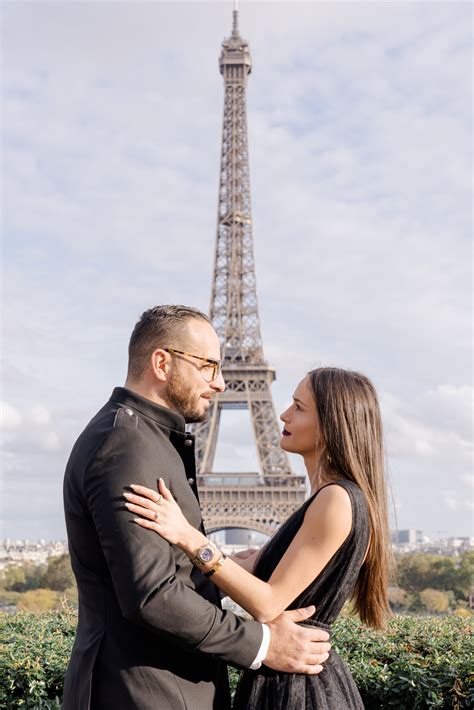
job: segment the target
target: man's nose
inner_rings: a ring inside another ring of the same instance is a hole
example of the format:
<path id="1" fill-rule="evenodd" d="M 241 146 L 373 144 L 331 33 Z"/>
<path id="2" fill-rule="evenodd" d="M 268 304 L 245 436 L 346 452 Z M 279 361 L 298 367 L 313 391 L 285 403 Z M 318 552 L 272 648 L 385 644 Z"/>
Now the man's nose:
<path id="1" fill-rule="evenodd" d="M 210 383 L 211 388 L 216 391 L 221 392 L 225 390 L 226 385 L 221 371 L 219 374 L 217 378 Z"/>

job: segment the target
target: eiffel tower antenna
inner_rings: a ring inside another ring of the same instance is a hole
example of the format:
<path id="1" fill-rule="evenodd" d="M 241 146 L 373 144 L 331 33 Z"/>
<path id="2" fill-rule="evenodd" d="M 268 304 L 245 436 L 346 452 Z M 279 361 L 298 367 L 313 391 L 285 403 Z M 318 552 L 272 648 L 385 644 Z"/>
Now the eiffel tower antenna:
<path id="1" fill-rule="evenodd" d="M 232 35 L 237 37 L 239 36 L 238 29 L 238 0 L 234 0 L 233 20 L 233 24 Z"/>
<path id="2" fill-rule="evenodd" d="M 221 342 L 226 390 L 213 400 L 207 420 L 194 426 L 200 497 L 206 525 L 209 532 L 226 528 L 246 528 L 270 534 L 305 500 L 305 477 L 293 474 L 286 454 L 279 446 L 280 434 L 270 389 L 276 374 L 264 358 L 259 318 L 254 259 L 246 109 L 246 85 L 252 66 L 248 43 L 240 35 L 238 24 L 238 4 L 234 1 L 233 22 L 231 36 L 223 41 L 219 64 L 225 89 L 214 269 L 210 306 L 210 317 Z M 259 462 L 259 471 L 247 473 L 218 473 L 213 471 L 221 413 L 222 409 L 245 409 L 249 411 Z"/>

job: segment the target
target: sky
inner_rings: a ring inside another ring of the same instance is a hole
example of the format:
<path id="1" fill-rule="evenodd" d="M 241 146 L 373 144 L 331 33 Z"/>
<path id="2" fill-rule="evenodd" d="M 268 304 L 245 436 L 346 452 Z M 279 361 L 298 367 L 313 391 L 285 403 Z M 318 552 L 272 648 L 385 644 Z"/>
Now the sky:
<path id="1" fill-rule="evenodd" d="M 360 370 L 374 381 L 380 397 L 385 430 L 394 527 L 420 529 L 433 538 L 474 534 L 472 481 L 471 212 L 472 129 L 471 6 L 469 2 L 242 2 L 239 11 L 240 34 L 249 41 L 253 65 L 247 92 L 250 166 L 258 295 L 265 356 L 278 373 L 272 390 L 277 412 L 284 411 L 299 380 L 312 366 L 333 365 Z M 231 32 L 232 2 L 212 2 L 13 2 L 1 1 L 2 18 L 2 332 L 1 425 L 2 431 L 1 538 L 65 539 L 61 493 L 64 468 L 76 436 L 125 377 L 127 343 L 134 324 L 144 309 L 160 303 L 185 303 L 208 311 L 215 241 L 223 84 L 217 65 L 221 42 Z M 255 470 L 256 456 L 247 412 L 223 413 L 215 470 Z M 301 459 L 291 457 L 294 471 L 303 472 Z"/>

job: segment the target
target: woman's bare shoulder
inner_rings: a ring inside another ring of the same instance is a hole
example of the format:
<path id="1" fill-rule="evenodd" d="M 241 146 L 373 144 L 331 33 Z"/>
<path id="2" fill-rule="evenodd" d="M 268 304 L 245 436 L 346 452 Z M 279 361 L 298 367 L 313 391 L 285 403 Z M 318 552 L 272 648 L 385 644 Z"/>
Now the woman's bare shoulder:
<path id="1" fill-rule="evenodd" d="M 352 505 L 351 498 L 346 488 L 335 483 L 323 487 L 314 497 L 307 509 L 305 516 L 304 523 L 321 530 L 331 529 L 335 532 L 337 537 L 341 535 L 347 536 L 351 530 L 352 524 Z"/>

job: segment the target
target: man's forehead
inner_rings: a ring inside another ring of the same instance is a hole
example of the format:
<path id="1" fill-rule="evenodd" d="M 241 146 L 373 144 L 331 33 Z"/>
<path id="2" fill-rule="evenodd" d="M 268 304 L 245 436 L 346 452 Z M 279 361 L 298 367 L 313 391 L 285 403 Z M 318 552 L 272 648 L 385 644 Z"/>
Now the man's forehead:
<path id="1" fill-rule="evenodd" d="M 187 341 L 191 345 L 198 347 L 211 347 L 218 350 L 218 354 L 220 351 L 220 345 L 218 337 L 212 325 L 206 321 L 201 319 L 193 318 L 188 320 L 185 331 L 185 336 Z"/>

